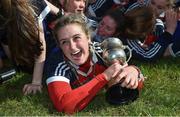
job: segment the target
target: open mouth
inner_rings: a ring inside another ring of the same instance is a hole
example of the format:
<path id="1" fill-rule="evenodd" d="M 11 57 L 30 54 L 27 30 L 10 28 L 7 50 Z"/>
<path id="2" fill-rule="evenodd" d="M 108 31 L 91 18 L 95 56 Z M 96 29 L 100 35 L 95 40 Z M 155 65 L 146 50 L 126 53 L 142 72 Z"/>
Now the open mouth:
<path id="1" fill-rule="evenodd" d="M 77 10 L 77 13 L 83 13 L 83 10 Z"/>
<path id="2" fill-rule="evenodd" d="M 78 50 L 72 53 L 71 54 L 72 58 L 75 59 L 79 59 L 80 58 L 82 54 L 82 50 Z"/>

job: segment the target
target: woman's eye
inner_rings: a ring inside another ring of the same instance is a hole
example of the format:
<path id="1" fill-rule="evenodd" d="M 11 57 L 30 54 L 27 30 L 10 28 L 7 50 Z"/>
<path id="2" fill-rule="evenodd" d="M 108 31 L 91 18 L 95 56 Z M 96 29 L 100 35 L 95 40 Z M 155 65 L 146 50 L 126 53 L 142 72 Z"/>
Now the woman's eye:
<path id="1" fill-rule="evenodd" d="M 82 38 L 80 36 L 76 36 L 75 38 L 74 36 L 74 40 L 78 40 Z"/>
<path id="2" fill-rule="evenodd" d="M 68 41 L 62 41 L 61 40 L 60 45 L 64 45 L 68 43 Z"/>
<path id="3" fill-rule="evenodd" d="M 101 23 L 100 21 L 100 25 L 103 26 L 104 24 L 103 20 Z"/>
<path id="4" fill-rule="evenodd" d="M 162 7 L 158 7 L 159 11 L 160 10 L 164 9 Z"/>

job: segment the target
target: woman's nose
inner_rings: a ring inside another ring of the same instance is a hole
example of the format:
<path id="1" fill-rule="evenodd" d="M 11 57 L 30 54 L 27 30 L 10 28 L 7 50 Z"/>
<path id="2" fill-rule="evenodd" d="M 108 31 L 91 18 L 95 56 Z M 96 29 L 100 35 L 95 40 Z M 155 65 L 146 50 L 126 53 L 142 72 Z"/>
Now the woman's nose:
<path id="1" fill-rule="evenodd" d="M 81 2 L 79 6 L 81 8 L 85 8 L 85 2 Z"/>
<path id="2" fill-rule="evenodd" d="M 76 48 L 76 43 L 72 41 L 70 43 L 70 49 L 73 50 Z"/>
<path id="3" fill-rule="evenodd" d="M 106 28 L 104 25 L 102 26 L 100 26 L 99 29 L 100 32 L 104 32 Z"/>

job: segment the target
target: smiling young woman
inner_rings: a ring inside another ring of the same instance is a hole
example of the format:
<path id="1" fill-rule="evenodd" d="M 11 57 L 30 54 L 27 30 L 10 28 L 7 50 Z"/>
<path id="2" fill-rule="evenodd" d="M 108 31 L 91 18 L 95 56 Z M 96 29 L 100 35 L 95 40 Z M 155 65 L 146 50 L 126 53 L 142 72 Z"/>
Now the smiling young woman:
<path id="1" fill-rule="evenodd" d="M 130 66 L 122 67 L 119 62 L 114 62 L 111 66 L 106 66 L 99 55 L 101 54 L 99 50 L 92 49 L 90 42 L 91 42 L 90 33 L 88 28 L 84 20 L 81 15 L 76 14 L 72 14 L 61 18 L 56 25 L 54 30 L 57 43 L 58 43 L 59 49 L 55 50 L 48 59 L 45 67 L 45 71 L 47 78 L 47 83 L 48 87 L 49 95 L 54 105 L 59 112 L 64 112 L 68 114 L 72 114 L 75 112 L 83 110 L 91 101 L 99 91 L 107 85 L 110 87 L 115 84 L 119 83 L 123 79 L 125 79 L 121 82 L 120 86 L 125 87 L 129 89 L 137 89 L 139 82 L 138 75 L 139 77 L 140 71 L 136 67 Z M 99 54 L 95 53 L 99 51 Z"/>

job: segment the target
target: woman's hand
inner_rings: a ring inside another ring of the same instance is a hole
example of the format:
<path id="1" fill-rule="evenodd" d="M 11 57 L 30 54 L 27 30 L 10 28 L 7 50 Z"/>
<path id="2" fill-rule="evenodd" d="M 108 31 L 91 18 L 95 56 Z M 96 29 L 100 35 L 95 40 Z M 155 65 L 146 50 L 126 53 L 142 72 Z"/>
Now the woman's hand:
<path id="1" fill-rule="evenodd" d="M 121 83 L 121 86 L 124 87 L 128 88 L 135 89 L 138 87 L 138 77 L 139 73 L 137 69 L 135 67 L 131 66 L 127 66 L 127 67 L 122 68 L 121 72 L 119 72 L 119 73 L 115 78 L 110 80 L 108 84 L 108 87 L 110 87 L 115 84 L 120 83 Z"/>
<path id="2" fill-rule="evenodd" d="M 31 83 L 29 84 L 25 84 L 23 90 L 23 94 L 25 95 L 32 94 L 30 93 L 36 94 L 38 92 L 42 92 L 42 85 L 41 84 L 37 84 Z"/>
<path id="3" fill-rule="evenodd" d="M 173 10 L 170 9 L 166 11 L 165 14 L 166 27 L 166 31 L 172 34 L 173 35 L 175 31 L 177 24 L 178 16 L 177 18 L 177 13 Z"/>
<path id="4" fill-rule="evenodd" d="M 137 69 L 132 66 L 127 66 L 129 67 L 125 67 L 122 71 L 119 76 L 120 78 L 124 78 L 124 79 L 121 84 L 122 88 L 123 87 L 134 89 L 137 88 L 138 84 L 138 77 L 139 73 Z"/>
<path id="5" fill-rule="evenodd" d="M 104 74 L 107 81 L 109 81 L 114 78 L 118 75 L 122 68 L 122 66 L 117 62 L 114 63 L 106 69 L 103 73 Z"/>

